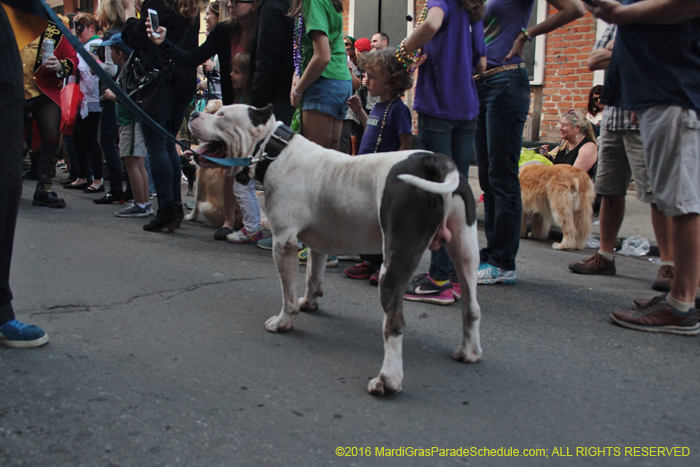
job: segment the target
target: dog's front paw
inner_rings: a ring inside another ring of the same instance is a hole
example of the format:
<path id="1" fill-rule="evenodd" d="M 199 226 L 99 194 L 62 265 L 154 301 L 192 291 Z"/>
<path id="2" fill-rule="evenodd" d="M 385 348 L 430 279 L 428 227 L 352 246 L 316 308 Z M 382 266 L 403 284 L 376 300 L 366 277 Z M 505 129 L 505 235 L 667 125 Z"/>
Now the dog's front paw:
<path id="1" fill-rule="evenodd" d="M 402 388 L 401 385 L 401 381 L 397 381 L 391 382 L 389 378 L 382 373 L 377 377 L 373 378 L 368 385 L 368 392 L 373 395 L 377 396 L 381 396 L 387 394 L 392 394 L 400 392 Z"/>
<path id="2" fill-rule="evenodd" d="M 184 217 L 184 220 L 189 221 L 196 221 L 196 216 L 194 216 L 192 212 Z"/>
<path id="3" fill-rule="evenodd" d="M 265 329 L 270 332 L 286 332 L 292 328 L 292 320 L 285 315 L 281 316 L 279 314 L 268 319 L 265 323 Z"/>

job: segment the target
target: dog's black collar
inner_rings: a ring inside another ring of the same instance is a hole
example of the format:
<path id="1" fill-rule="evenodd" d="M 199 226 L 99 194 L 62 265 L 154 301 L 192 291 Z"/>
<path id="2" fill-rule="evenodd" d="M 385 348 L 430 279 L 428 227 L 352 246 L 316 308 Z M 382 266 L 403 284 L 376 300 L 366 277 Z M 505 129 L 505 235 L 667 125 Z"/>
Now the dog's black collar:
<path id="1" fill-rule="evenodd" d="M 255 179 L 264 184 L 264 176 L 269 166 L 279 155 L 296 133 L 284 124 L 278 126 L 263 149 L 260 158 L 255 167 Z M 259 154 L 261 141 L 255 149 L 254 154 Z"/>

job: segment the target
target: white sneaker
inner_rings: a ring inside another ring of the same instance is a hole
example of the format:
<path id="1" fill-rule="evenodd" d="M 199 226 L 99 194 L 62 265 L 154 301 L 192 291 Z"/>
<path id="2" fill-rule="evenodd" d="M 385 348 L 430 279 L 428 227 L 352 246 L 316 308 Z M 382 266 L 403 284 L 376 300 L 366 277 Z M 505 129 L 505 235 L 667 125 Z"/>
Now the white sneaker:
<path id="1" fill-rule="evenodd" d="M 515 270 L 504 270 L 502 269 L 487 263 L 480 263 L 477 274 L 477 284 L 482 285 L 487 285 L 499 283 L 508 284 L 516 284 L 516 277 Z"/>
<path id="2" fill-rule="evenodd" d="M 147 204 L 145 207 L 146 210 L 149 216 L 154 215 L 154 210 L 151 203 L 147 203 Z"/>
<path id="3" fill-rule="evenodd" d="M 226 240 L 230 243 L 238 244 L 251 243 L 257 243 L 258 241 L 263 239 L 263 232 L 261 226 L 252 232 L 248 233 L 244 227 L 239 230 L 227 235 Z"/>

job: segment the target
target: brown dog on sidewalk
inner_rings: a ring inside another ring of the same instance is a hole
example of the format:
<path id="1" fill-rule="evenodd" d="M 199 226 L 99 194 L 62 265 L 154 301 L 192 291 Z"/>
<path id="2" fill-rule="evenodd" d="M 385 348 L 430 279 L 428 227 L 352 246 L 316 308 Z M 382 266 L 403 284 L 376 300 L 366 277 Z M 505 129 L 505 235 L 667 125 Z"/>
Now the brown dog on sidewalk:
<path id="1" fill-rule="evenodd" d="M 224 210 L 224 194 L 223 192 L 224 180 L 227 170 L 222 168 L 210 168 L 197 166 L 194 196 L 195 198 L 193 209 L 191 213 L 185 217 L 185 220 L 192 221 L 197 221 L 201 214 L 204 219 L 203 226 L 220 227 L 223 225 L 225 217 Z M 223 105 L 221 100 L 213 99 L 208 102 L 203 112 L 210 114 L 214 114 Z M 234 231 L 243 227 L 242 219 L 243 217 L 239 206 L 236 204 L 236 212 L 234 224 Z"/>
<path id="2" fill-rule="evenodd" d="M 521 238 L 527 238 L 527 228 L 526 221 L 529 215 L 532 219 L 531 238 L 540 239 L 548 238 L 552 222 L 560 226 L 563 234 L 562 243 L 553 243 L 552 249 L 583 249 L 589 236 L 592 225 L 592 204 L 595 198 L 594 185 L 587 173 L 570 165 L 562 164 L 545 166 L 534 161 L 521 166 L 519 175 L 522 195 L 522 213 Z"/>

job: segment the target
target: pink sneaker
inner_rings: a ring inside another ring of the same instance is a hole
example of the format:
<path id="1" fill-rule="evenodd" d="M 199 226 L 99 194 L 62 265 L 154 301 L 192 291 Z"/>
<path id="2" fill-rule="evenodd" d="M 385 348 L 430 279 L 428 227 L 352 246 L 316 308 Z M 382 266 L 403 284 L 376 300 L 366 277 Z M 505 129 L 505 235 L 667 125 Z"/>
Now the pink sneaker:
<path id="1" fill-rule="evenodd" d="M 428 274 L 422 274 L 413 278 L 407 286 L 404 298 L 406 300 L 442 305 L 449 305 L 455 302 L 455 297 L 452 290 L 453 288 L 452 284 L 448 282 L 441 286 L 437 285 Z"/>
<path id="2" fill-rule="evenodd" d="M 452 293 L 455 299 L 456 300 L 460 300 L 462 296 L 462 293 L 461 286 L 458 279 L 456 277 L 452 278 L 451 277 L 452 289 Z"/>

